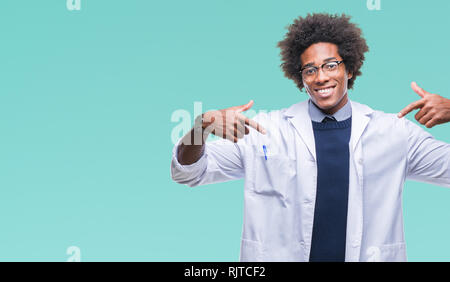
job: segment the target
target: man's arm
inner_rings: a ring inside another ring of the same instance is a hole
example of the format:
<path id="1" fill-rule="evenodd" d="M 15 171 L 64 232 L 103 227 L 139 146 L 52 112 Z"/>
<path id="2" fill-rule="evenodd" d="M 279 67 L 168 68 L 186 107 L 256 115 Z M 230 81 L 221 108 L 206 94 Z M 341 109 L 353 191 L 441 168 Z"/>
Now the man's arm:
<path id="1" fill-rule="evenodd" d="M 178 147 L 177 154 L 177 159 L 181 165 L 189 165 L 194 163 L 198 161 L 203 154 L 205 149 L 205 142 L 207 138 L 208 134 L 204 132 L 202 128 L 195 129 L 195 125 L 194 128 L 185 135 L 181 141 Z M 201 140 L 201 144 L 196 145 L 195 139 L 195 135 L 200 135 Z M 186 144 L 192 144 L 190 145 L 184 145 Z"/>
<path id="2" fill-rule="evenodd" d="M 434 139 L 432 135 L 425 131 L 421 127 L 406 119 L 404 120 L 408 136 L 408 143 L 407 147 L 408 152 L 407 161 L 407 178 L 423 182 L 429 183 L 446 187 L 450 187 L 450 144 Z"/>
<path id="3" fill-rule="evenodd" d="M 432 94 L 426 91 L 421 88 L 414 82 L 412 82 L 411 87 L 422 99 L 421 99 L 410 104 L 408 106 L 401 110 L 397 117 L 401 118 L 410 112 L 415 109 L 421 109 L 416 113 L 415 118 L 419 123 L 425 125 L 428 129 L 438 124 L 446 123 L 450 121 L 450 100 L 436 94 Z"/>
<path id="4" fill-rule="evenodd" d="M 177 157 L 181 165 L 187 165 L 192 164 L 199 160 L 203 153 L 205 148 L 205 143 L 208 136 L 211 133 L 220 137 L 231 141 L 235 143 L 249 133 L 249 129 L 247 125 L 253 128 L 265 135 L 265 129 L 253 120 L 249 119 L 241 113 L 253 107 L 253 99 L 250 102 L 244 105 L 238 106 L 216 111 L 207 112 L 196 118 L 194 127 L 182 139 L 178 151 Z"/>
<path id="5" fill-rule="evenodd" d="M 241 114 L 242 111 L 248 110 L 253 104 L 252 100 L 248 104 L 217 111 L 206 112 L 197 118 L 193 129 L 182 138 L 174 148 L 171 167 L 172 179 L 179 183 L 194 186 L 205 184 L 221 182 L 234 179 L 238 179 L 243 177 L 243 166 L 239 149 L 236 142 L 250 132 L 248 126 L 254 128 L 265 135 L 265 130 L 257 123 Z M 214 134 L 223 138 L 213 142 L 205 143 L 207 138 L 210 133 Z"/>

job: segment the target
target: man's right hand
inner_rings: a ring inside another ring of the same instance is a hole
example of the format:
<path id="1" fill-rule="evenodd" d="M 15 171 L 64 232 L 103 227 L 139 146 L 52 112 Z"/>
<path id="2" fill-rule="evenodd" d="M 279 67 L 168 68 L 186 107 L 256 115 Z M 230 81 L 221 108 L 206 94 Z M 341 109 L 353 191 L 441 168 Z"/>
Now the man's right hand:
<path id="1" fill-rule="evenodd" d="M 241 138 L 250 132 L 248 126 L 252 127 L 261 133 L 266 135 L 266 130 L 254 120 L 248 118 L 241 113 L 253 107 L 253 99 L 250 102 L 244 105 L 238 106 L 216 111 L 210 111 L 203 114 L 197 118 L 193 129 L 183 137 L 182 141 L 178 149 L 177 158 L 180 164 L 185 165 L 189 165 L 198 161 L 203 154 L 207 137 L 211 133 L 236 143 Z"/>
<path id="2" fill-rule="evenodd" d="M 207 112 L 202 115 L 201 126 L 207 133 L 211 133 L 215 135 L 231 141 L 236 142 L 250 132 L 248 126 L 255 129 L 262 134 L 266 134 L 266 130 L 255 121 L 242 114 L 242 112 L 246 111 L 252 107 L 254 102 L 251 99 L 247 104 L 220 110 Z"/>

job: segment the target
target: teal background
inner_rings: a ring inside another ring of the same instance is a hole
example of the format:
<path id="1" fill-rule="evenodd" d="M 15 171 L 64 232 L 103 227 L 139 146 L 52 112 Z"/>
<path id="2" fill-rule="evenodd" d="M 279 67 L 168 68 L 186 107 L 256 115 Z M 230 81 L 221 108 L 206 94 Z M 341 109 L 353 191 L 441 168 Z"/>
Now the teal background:
<path id="1" fill-rule="evenodd" d="M 127 1 L 83 0 L 81 11 L 67 11 L 65 0 L 41 1 L 1 0 L 0 8 L 0 261 L 67 261 L 66 249 L 70 246 L 79 246 L 82 261 L 238 261 L 242 226 L 243 198 L 243 180 L 189 189 L 173 182 L 169 176 L 172 149 L 171 132 L 178 123 L 170 121 L 173 111 L 184 109 L 193 114 L 194 101 L 202 101 L 204 110 L 224 108 L 255 100 L 254 110 L 283 108 L 307 98 L 281 73 L 279 51 L 275 44 L 282 39 L 292 19 L 310 12 L 348 13 L 362 29 L 371 49 L 349 98 L 393 114 L 419 98 L 409 87 L 413 79 L 426 90 L 450 98 L 450 86 L 448 82 L 450 38 L 448 34 L 450 1 L 403 1 L 381 0 L 381 11 L 368 11 L 365 0 L 338 1 L 326 0 L 293 1 L 217 0 Z M 450 261 L 450 192 L 447 188 L 407 181 L 403 199 L 408 259 L 412 261 Z M 450 123 L 427 130 L 440 140 L 450 141 Z"/>

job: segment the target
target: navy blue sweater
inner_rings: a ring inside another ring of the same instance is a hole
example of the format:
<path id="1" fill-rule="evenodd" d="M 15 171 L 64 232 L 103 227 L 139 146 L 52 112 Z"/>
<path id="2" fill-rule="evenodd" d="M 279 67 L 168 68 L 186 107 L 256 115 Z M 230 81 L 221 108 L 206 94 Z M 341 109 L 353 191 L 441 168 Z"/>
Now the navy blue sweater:
<path id="1" fill-rule="evenodd" d="M 351 117 L 346 120 L 342 121 L 321 123 L 312 121 L 314 133 L 317 161 L 317 188 L 314 215 L 314 219 L 311 248 L 310 257 L 310 261 L 345 261 L 345 250 L 347 218 L 349 176 L 349 143 L 351 132 Z"/>

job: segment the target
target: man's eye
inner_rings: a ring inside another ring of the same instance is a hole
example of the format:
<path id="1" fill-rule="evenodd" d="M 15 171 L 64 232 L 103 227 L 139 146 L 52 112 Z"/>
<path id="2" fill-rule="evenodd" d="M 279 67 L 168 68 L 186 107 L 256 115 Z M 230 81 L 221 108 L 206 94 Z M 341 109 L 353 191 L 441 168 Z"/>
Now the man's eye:
<path id="1" fill-rule="evenodd" d="M 326 64 L 325 67 L 326 70 L 334 70 L 337 66 L 337 64 L 335 63 L 329 63 L 331 64 Z"/>
<path id="2" fill-rule="evenodd" d="M 315 74 L 315 69 L 313 68 L 308 68 L 310 69 L 305 69 L 304 71 L 305 75 L 311 75 Z"/>

